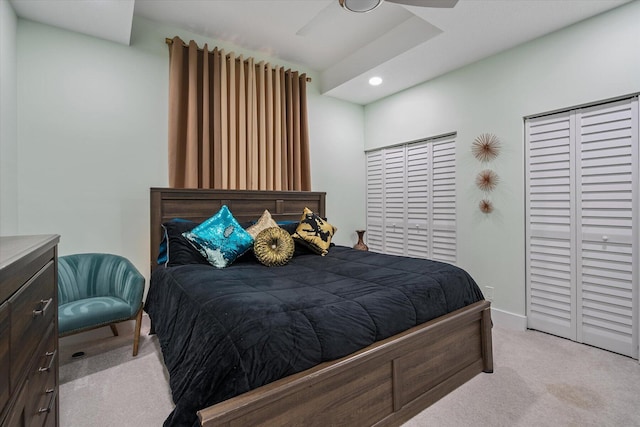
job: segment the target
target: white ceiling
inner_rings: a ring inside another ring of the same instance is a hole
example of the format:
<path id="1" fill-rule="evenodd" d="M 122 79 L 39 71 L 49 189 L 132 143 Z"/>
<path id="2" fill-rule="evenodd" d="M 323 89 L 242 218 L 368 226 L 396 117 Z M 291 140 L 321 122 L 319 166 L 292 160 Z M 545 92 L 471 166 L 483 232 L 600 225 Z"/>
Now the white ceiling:
<path id="1" fill-rule="evenodd" d="M 355 14 L 342 10 L 335 0 L 9 0 L 20 17 L 125 44 L 130 42 L 132 20 L 134 15 L 167 24 L 301 66 L 319 73 L 321 93 L 361 104 L 366 104 L 463 66 L 624 4 L 631 0 L 460 0 L 453 9 L 405 6 L 387 2 L 369 13 Z M 383 84 L 374 88 L 368 84 L 368 79 L 375 75 L 383 77 Z"/>

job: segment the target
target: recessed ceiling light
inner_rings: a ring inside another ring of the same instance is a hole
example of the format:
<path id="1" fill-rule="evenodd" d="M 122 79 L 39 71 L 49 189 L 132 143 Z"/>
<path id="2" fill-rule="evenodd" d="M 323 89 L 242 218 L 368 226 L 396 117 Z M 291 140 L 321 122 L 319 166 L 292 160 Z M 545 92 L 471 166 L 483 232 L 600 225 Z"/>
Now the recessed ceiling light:
<path id="1" fill-rule="evenodd" d="M 377 76 L 373 77 L 372 76 L 369 80 L 369 84 L 373 86 L 377 86 L 381 84 L 382 82 L 382 78 Z"/>

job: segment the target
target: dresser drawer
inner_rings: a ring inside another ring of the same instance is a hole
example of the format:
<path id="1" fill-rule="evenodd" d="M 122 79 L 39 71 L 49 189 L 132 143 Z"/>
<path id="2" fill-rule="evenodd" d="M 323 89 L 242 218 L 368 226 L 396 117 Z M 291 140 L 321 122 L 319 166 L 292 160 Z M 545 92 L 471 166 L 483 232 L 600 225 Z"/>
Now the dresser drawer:
<path id="1" fill-rule="evenodd" d="M 58 356 L 54 330 L 52 324 L 42 342 L 37 352 L 36 360 L 32 367 L 29 378 L 29 399 L 32 405 L 31 409 L 31 413 L 33 417 L 32 425 L 40 426 L 45 424 L 45 420 L 50 416 L 55 417 L 57 392 L 57 360 Z"/>
<path id="2" fill-rule="evenodd" d="M 53 260 L 49 262 L 35 274 L 20 290 L 9 299 L 11 322 L 11 361 L 10 382 L 12 391 L 17 385 L 23 376 L 27 374 L 27 370 L 38 347 L 49 326 L 57 324 L 54 318 L 57 308 L 55 268 Z"/>
<path id="3" fill-rule="evenodd" d="M 9 400 L 10 394 L 9 377 L 10 369 L 10 350 L 9 343 L 10 339 L 9 320 L 9 305 L 6 301 L 4 304 L 0 304 L 0 420 Z"/>

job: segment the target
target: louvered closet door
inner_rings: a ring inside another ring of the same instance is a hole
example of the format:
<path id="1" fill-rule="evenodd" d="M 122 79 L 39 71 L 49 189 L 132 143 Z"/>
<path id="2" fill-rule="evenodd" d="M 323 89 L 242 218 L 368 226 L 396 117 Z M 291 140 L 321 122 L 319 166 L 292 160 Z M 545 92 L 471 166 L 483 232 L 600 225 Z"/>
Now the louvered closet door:
<path id="1" fill-rule="evenodd" d="M 457 260 L 456 247 L 456 205 L 455 200 L 456 196 L 455 183 L 455 141 L 452 137 L 432 142 L 432 175 L 430 180 L 432 197 L 432 221 L 431 225 L 432 237 L 431 258 L 437 260 L 455 264 Z"/>
<path id="2" fill-rule="evenodd" d="M 382 150 L 367 153 L 366 158 L 367 189 L 366 198 L 367 222 L 365 239 L 370 251 L 383 252 L 383 154 Z"/>
<path id="3" fill-rule="evenodd" d="M 384 167 L 383 171 L 384 181 L 384 196 L 383 213 L 384 221 L 383 225 L 384 229 L 384 240 L 383 248 L 385 253 L 397 255 L 406 255 L 405 222 L 405 147 L 403 146 L 384 150 Z"/>
<path id="4" fill-rule="evenodd" d="M 366 153 L 367 183 L 367 219 L 368 247 L 372 250 L 391 254 L 434 259 L 451 263 L 456 263 L 455 164 L 455 134 L 446 136 L 373 151 Z"/>
<path id="5" fill-rule="evenodd" d="M 640 241 L 638 231 L 639 218 L 638 133 L 638 99 L 634 98 L 534 119 L 527 120 L 527 278 L 527 320 L 530 327 L 633 357 L 638 359 L 638 270 Z"/>
<path id="6" fill-rule="evenodd" d="M 577 200 L 579 241 L 578 274 L 578 341 L 593 345 L 637 358 L 637 335 L 634 331 L 638 311 L 634 289 L 637 285 L 637 265 L 638 235 L 636 231 L 638 170 L 637 102 L 627 100 L 577 111 L 577 126 L 580 170 L 578 187 L 581 195 Z"/>
<path id="7" fill-rule="evenodd" d="M 422 143 L 408 145 L 406 149 L 406 186 L 407 208 L 406 214 L 407 218 L 407 255 L 414 257 L 430 258 L 429 219 L 430 205 L 429 207 L 430 193 L 429 186 L 431 173 L 430 158 L 431 144 Z"/>
<path id="8" fill-rule="evenodd" d="M 569 112 L 528 120 L 526 126 L 528 152 L 527 161 L 528 188 L 527 201 L 527 319 L 529 327 L 574 340 L 576 339 L 575 273 L 576 269 L 575 249 L 572 244 L 574 231 L 573 224 L 575 191 L 573 178 L 574 172 L 574 139 L 573 134 L 574 122 L 573 117 Z"/>

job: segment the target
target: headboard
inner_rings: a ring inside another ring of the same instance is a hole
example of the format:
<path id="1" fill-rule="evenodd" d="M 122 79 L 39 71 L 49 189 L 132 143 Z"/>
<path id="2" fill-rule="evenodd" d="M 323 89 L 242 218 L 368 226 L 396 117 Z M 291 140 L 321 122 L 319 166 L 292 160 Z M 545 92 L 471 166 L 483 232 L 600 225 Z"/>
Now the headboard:
<path id="1" fill-rule="evenodd" d="M 299 220 L 304 208 L 307 207 L 322 217 L 326 217 L 325 206 L 326 192 L 296 191 L 268 191 L 234 190 L 190 189 L 160 188 L 150 188 L 150 260 L 151 272 L 157 267 L 157 259 L 162 236 L 162 228 L 161 224 L 174 218 L 181 218 L 201 222 L 215 214 L 223 205 L 227 205 L 234 217 L 240 222 L 245 221 L 256 220 L 261 216 L 265 209 L 269 210 L 274 220 Z"/>

